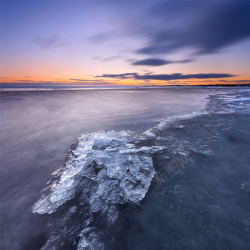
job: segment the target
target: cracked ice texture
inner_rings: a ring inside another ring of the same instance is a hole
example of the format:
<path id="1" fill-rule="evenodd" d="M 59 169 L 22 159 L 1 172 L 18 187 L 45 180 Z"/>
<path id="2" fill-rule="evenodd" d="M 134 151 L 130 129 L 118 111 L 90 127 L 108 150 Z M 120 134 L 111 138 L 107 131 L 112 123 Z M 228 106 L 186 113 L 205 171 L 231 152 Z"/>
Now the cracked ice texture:
<path id="1" fill-rule="evenodd" d="M 103 131 L 99 132 L 82 134 L 77 143 L 72 146 L 67 155 L 65 167 L 53 173 L 49 182 L 49 187 L 45 189 L 40 200 L 37 201 L 33 207 L 33 212 L 42 214 L 46 213 L 50 214 L 56 212 L 58 207 L 80 194 L 88 205 L 92 214 L 100 212 L 106 220 L 106 224 L 109 225 L 115 221 L 118 215 L 117 204 L 132 203 L 137 204 L 145 197 L 153 177 L 156 173 L 153 166 L 152 155 L 156 152 L 161 151 L 164 147 L 156 146 L 138 146 L 150 138 L 145 134 L 140 135 L 130 131 L 123 131 L 119 132 L 111 131 Z M 89 225 L 87 224 L 80 234 L 80 240 L 78 244 L 78 249 L 95 249 L 96 244 L 103 245 L 99 242 L 98 237 Z M 97 248 L 102 250 L 102 247 Z"/>

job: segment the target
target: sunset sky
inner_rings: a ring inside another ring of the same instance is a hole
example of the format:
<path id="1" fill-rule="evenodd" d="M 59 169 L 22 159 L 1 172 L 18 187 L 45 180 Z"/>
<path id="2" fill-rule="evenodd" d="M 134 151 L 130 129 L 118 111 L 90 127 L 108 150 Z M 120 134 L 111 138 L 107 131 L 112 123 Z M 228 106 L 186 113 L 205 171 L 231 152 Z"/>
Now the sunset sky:
<path id="1" fill-rule="evenodd" d="M 137 86 L 189 84 L 221 84 L 250 83 L 250 1 L 246 0 L 231 1 L 227 0 L 205 1 L 163 1 L 155 0 L 149 1 L 143 0 L 123 1 L 119 0 L 107 1 L 103 0 L 79 1 L 69 1 L 51 0 L 39 1 L 35 0 L 25 1 L 1 0 L 1 7 L 1 87 L 24 87 L 83 86 Z"/>

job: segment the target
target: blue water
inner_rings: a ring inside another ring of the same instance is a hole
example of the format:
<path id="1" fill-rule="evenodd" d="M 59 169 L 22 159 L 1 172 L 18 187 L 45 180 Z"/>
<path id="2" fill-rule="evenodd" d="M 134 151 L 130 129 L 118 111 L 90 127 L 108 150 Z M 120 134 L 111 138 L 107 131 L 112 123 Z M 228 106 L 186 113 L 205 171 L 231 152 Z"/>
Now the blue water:
<path id="1" fill-rule="evenodd" d="M 161 185 L 154 180 L 140 206 L 125 204 L 120 207 L 118 219 L 107 228 L 96 221 L 95 226 L 105 230 L 105 234 L 101 236 L 106 249 L 247 249 L 250 243 L 248 233 L 250 229 L 249 198 L 250 193 L 249 151 L 250 147 L 249 120 L 249 103 L 250 93 L 248 89 L 229 89 L 173 88 L 167 89 L 53 91 L 1 91 L 1 249 L 40 249 L 51 236 L 51 224 L 57 233 L 61 230 L 54 225 L 60 225 L 63 208 L 53 216 L 36 214 L 32 213 L 32 207 L 41 195 L 41 190 L 45 187 L 51 173 L 57 169 L 63 167 L 66 153 L 70 147 L 83 133 L 114 129 L 115 131 L 129 130 L 141 133 L 156 127 L 160 120 L 163 127 L 157 131 L 157 138 L 150 144 L 164 145 L 168 149 L 162 153 L 156 153 L 153 157 L 154 168 L 159 172 L 173 160 L 186 154 L 193 160 L 187 163 L 181 172 L 173 176 L 167 175 Z M 73 243 L 60 238 L 61 245 L 54 249 L 76 249 L 79 238 L 76 233 Z M 64 226 L 70 228 L 79 222 L 77 216 Z M 172 117 L 186 117 L 175 121 Z M 169 119 L 172 123 L 169 127 Z"/>

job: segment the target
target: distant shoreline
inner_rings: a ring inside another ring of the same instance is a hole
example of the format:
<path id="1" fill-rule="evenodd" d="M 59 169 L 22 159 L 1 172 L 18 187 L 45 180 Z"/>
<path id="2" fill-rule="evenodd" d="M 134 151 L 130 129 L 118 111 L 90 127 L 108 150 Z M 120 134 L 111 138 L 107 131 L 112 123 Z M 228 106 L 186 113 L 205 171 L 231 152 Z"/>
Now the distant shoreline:
<path id="1" fill-rule="evenodd" d="M 155 85 L 145 86 L 130 86 L 104 87 L 78 87 L 74 88 L 70 87 L 49 87 L 51 88 L 45 87 L 38 87 L 40 88 L 34 87 L 0 87 L 0 91 L 45 91 L 66 90 L 117 90 L 138 89 L 142 89 L 146 88 L 147 89 L 152 88 L 154 89 L 159 88 L 157 89 L 166 88 L 173 88 L 177 87 L 190 88 L 200 87 L 205 88 L 212 88 L 216 87 L 216 88 L 220 87 L 224 88 L 225 87 L 229 88 L 228 87 L 232 88 L 237 87 L 250 87 L 250 84 L 232 84 L 234 85 L 226 84 L 216 84 L 212 85 L 167 85 L 159 86 Z"/>

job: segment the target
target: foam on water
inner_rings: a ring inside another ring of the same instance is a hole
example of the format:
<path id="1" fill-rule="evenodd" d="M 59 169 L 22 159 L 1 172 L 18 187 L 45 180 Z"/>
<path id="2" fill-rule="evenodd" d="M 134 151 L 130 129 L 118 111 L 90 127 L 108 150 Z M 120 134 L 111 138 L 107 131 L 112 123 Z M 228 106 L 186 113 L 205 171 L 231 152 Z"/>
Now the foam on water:
<path id="1" fill-rule="evenodd" d="M 236 90 L 229 90 L 225 93 L 212 96 L 210 96 L 210 101 L 208 105 L 206 110 L 209 110 L 210 113 L 233 113 L 248 114 L 250 111 L 250 93 L 248 89 L 240 90 L 242 89 L 238 89 Z"/>

